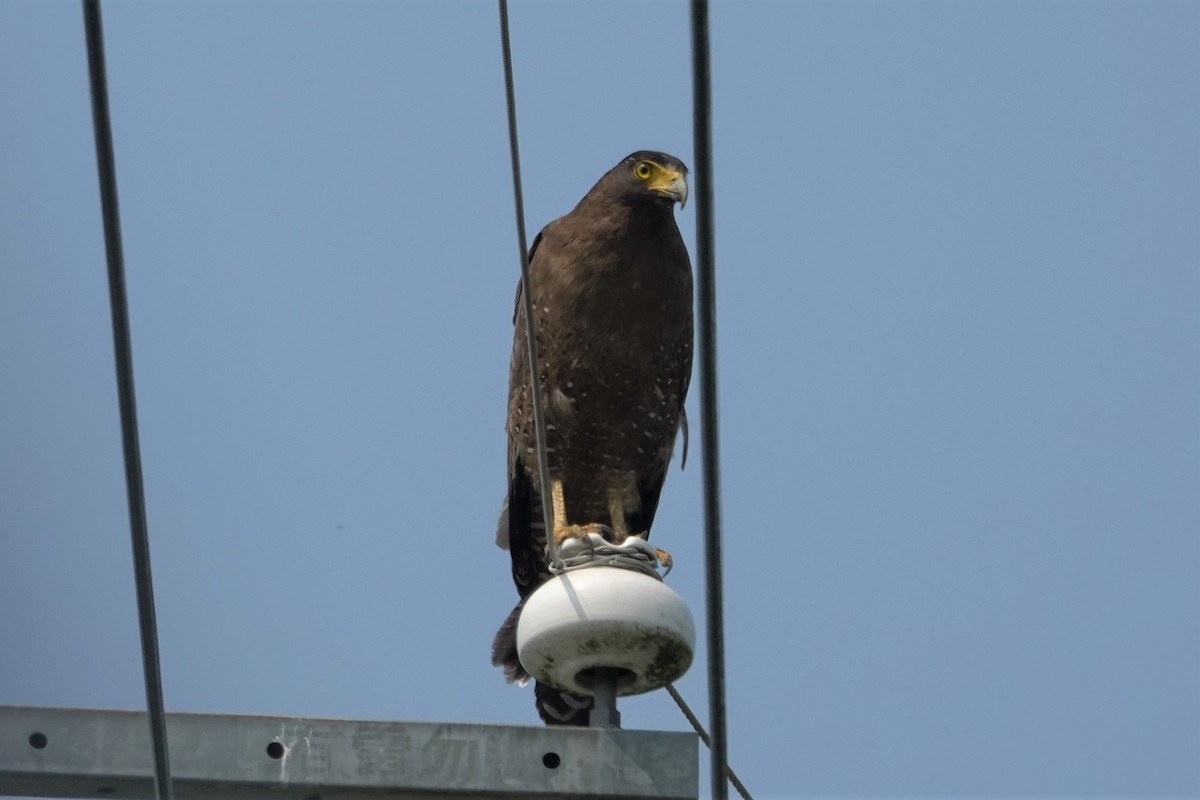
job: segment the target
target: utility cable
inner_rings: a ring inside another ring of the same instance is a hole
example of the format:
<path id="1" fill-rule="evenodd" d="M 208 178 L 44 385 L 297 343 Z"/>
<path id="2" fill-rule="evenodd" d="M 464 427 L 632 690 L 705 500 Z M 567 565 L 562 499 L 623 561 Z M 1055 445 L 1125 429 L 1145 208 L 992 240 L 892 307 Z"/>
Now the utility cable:
<path id="1" fill-rule="evenodd" d="M 136 411 L 129 316 L 125 284 L 113 141 L 108 98 L 100 0 L 83 0 L 83 7 L 98 173 L 106 251 L 120 416 L 144 676 L 153 748 L 156 795 L 160 800 L 173 800 L 170 773 L 149 549 Z"/>
<path id="2" fill-rule="evenodd" d="M 711 748 L 711 739 L 699 720 L 673 684 L 667 684 L 665 688 L 682 712 L 705 745 Z M 728 779 L 744 800 L 752 800 L 748 790 L 735 773 L 731 767 L 727 767 L 727 773 Z"/>
<path id="3" fill-rule="evenodd" d="M 533 295 L 525 225 L 516 114 L 507 0 L 498 0 L 508 125 L 516 220 L 521 271 L 523 306 L 530 376 L 530 397 L 533 413 L 538 461 L 538 472 L 545 537 L 551 565 L 559 560 L 554 534 L 553 504 L 548 462 L 546 427 L 541 389 L 541 378 L 534 322 Z"/>
<path id="4" fill-rule="evenodd" d="M 712 133 L 711 128 L 711 83 L 707 0 L 691 0 L 691 16 L 694 130 L 694 157 L 696 162 L 697 276 L 703 491 L 704 502 L 707 651 L 711 740 L 711 780 L 713 800 L 726 800 L 727 742 L 726 736 L 722 556 L 717 385 Z"/>

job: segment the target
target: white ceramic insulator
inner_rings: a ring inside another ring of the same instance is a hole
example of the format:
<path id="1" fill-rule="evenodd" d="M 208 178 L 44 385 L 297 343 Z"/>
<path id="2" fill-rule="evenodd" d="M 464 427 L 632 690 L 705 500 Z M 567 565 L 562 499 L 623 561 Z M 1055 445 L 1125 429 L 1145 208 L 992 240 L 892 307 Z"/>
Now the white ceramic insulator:
<path id="1" fill-rule="evenodd" d="M 621 696 L 646 692 L 678 680 L 690 666 L 695 652 L 695 630 L 692 615 L 680 595 L 660 581 L 637 571 L 609 566 L 599 566 L 576 570 L 555 577 L 543 584 L 524 604 L 517 630 L 518 654 L 524 669 L 540 681 L 575 694 L 592 695 L 588 671 L 605 666 L 621 671 L 617 692 Z"/>

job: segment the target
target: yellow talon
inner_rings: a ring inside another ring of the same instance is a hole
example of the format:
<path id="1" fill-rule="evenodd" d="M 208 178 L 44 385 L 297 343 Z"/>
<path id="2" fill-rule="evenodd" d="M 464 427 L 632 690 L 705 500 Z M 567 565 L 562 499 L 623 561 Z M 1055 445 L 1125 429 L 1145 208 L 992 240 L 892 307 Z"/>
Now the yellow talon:
<path id="1" fill-rule="evenodd" d="M 671 569 L 673 565 L 673 557 L 666 551 L 659 548 L 655 548 L 656 555 L 661 565 L 666 569 Z"/>

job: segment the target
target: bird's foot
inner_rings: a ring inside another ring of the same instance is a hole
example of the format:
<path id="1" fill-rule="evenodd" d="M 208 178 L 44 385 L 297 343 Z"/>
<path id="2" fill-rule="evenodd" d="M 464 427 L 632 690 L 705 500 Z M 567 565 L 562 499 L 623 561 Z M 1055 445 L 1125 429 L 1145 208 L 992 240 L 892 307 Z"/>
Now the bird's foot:
<path id="1" fill-rule="evenodd" d="M 561 525 L 555 527 L 553 533 L 555 543 L 561 546 L 567 539 L 578 539 L 587 541 L 590 535 L 597 535 L 610 544 L 613 540 L 613 530 L 607 526 L 597 523 Z"/>
<path id="2" fill-rule="evenodd" d="M 648 556 L 651 551 L 657 559 L 660 565 L 669 572 L 673 565 L 673 557 L 666 551 L 656 547 L 652 547 L 647 544 L 648 536 L 648 531 L 644 531 L 636 534 L 629 534 L 623 537 L 622 541 L 617 543 L 620 546 L 628 546 L 640 550 Z M 637 540 L 635 543 L 629 540 Z"/>
<path id="3" fill-rule="evenodd" d="M 654 548 L 658 560 L 662 567 L 668 571 L 673 567 L 673 558 L 670 553 L 659 548 Z"/>
<path id="4" fill-rule="evenodd" d="M 558 548 L 560 558 L 568 558 L 587 553 L 589 557 L 594 557 L 596 548 L 603 545 L 613 543 L 613 532 L 609 527 L 598 523 L 591 523 L 582 525 L 564 525 L 555 527 L 553 535 Z"/>

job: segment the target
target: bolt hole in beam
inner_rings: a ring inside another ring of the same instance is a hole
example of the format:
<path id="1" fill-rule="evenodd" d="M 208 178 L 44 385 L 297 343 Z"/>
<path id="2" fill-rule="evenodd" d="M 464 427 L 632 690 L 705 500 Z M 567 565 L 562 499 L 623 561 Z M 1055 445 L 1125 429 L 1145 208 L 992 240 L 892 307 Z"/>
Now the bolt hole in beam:
<path id="1" fill-rule="evenodd" d="M 286 749 L 282 743 L 275 741 L 269 743 L 266 750 L 268 756 L 273 759 L 280 759 L 284 756 Z"/>
<path id="2" fill-rule="evenodd" d="M 559 767 L 561 762 L 560 756 L 554 752 L 548 752 L 543 755 L 542 761 L 544 766 L 549 769 L 555 769 Z"/>
<path id="3" fill-rule="evenodd" d="M 34 732 L 29 737 L 28 741 L 31 746 L 36 749 L 44 749 L 48 744 L 48 738 L 44 733 L 38 732 Z"/>

